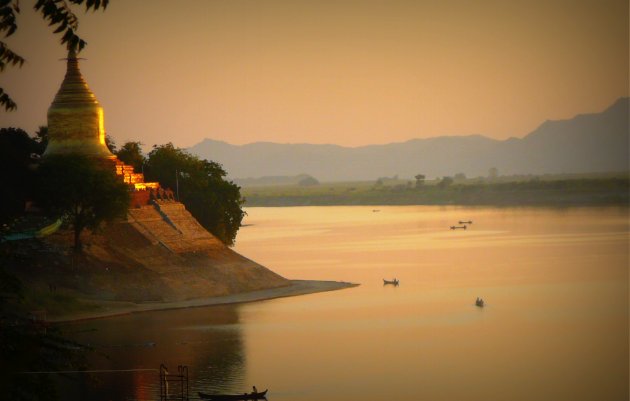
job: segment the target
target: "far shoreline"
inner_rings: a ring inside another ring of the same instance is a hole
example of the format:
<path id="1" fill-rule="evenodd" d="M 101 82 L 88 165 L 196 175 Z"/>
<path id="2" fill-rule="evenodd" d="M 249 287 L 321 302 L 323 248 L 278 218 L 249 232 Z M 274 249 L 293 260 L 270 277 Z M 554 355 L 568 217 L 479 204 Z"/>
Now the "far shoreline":
<path id="1" fill-rule="evenodd" d="M 229 305 L 262 301 L 295 296 L 340 290 L 359 286 L 361 284 L 335 281 L 305 280 L 290 280 L 291 285 L 228 295 L 170 302 L 146 302 L 142 303 L 124 302 L 98 301 L 94 303 L 103 309 L 57 316 L 45 319 L 46 323 L 59 324 L 106 318 L 145 312 L 216 306 L 221 305 Z"/>
<path id="2" fill-rule="evenodd" d="M 506 207 L 592 207 L 627 206 L 630 199 L 630 180 L 626 172 L 606 174 L 600 176 L 580 175 L 501 177 L 493 180 L 479 179 L 451 179 L 445 184 L 429 183 L 419 185 L 405 179 L 388 179 L 382 182 L 366 181 L 321 183 L 309 186 L 287 185 L 251 186 L 242 188 L 242 194 L 246 200 L 245 207 L 334 206 L 457 206 Z"/>

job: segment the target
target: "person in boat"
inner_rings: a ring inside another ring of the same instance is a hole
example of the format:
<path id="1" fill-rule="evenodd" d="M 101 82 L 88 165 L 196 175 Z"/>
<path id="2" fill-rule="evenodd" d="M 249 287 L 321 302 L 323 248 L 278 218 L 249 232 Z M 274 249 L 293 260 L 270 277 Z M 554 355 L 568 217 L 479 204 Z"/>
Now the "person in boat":
<path id="1" fill-rule="evenodd" d="M 256 386 L 253 386 L 253 393 L 258 393 Z"/>

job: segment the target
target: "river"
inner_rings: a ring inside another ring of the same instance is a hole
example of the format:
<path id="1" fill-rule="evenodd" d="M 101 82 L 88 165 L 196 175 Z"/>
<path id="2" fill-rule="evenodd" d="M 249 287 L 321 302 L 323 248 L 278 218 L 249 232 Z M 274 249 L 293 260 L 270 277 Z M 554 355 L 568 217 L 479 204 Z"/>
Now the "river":
<path id="1" fill-rule="evenodd" d="M 414 206 L 249 208 L 235 250 L 288 278 L 351 281 L 361 286 L 344 290 L 238 305 L 145 313 L 63 325 L 64 332 L 95 350 L 90 355 L 90 368 L 115 372 L 63 377 L 64 397 L 97 400 L 155 400 L 160 397 L 156 372 L 140 369 L 154 369 L 164 362 L 173 373 L 179 363 L 190 367 L 190 392 L 241 392 L 269 388 L 269 401 L 414 400 L 628 400 L 628 277 L 630 232 L 628 208 L 573 208 L 565 209 Z M 473 220 L 465 229 L 449 230 L 461 220 Z M 382 279 L 399 278 L 400 286 L 383 285 Z M 485 308 L 475 307 L 476 296 L 486 300 Z"/>

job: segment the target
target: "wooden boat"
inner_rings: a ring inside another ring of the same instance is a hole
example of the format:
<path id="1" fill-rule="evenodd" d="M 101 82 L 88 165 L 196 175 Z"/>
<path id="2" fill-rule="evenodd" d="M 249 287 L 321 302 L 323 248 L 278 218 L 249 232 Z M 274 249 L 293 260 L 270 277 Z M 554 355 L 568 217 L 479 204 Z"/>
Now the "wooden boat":
<path id="1" fill-rule="evenodd" d="M 468 221 L 459 221 L 459 224 L 470 224 L 474 223 L 470 220 Z"/>
<path id="2" fill-rule="evenodd" d="M 399 280 L 397 279 L 389 280 L 383 279 L 384 285 L 388 285 L 388 284 L 397 286 L 398 284 L 399 286 Z"/>
<path id="3" fill-rule="evenodd" d="M 466 230 L 467 228 L 467 226 L 463 225 L 465 226 L 451 226 L 450 228 L 451 230 L 462 229 Z"/>
<path id="4" fill-rule="evenodd" d="M 208 394 L 200 392 L 198 393 L 200 398 L 213 401 L 243 400 L 253 400 L 266 399 L 266 394 L 268 390 L 263 390 L 265 391 L 259 392 L 246 393 L 240 394 L 226 395 L 212 394 Z"/>

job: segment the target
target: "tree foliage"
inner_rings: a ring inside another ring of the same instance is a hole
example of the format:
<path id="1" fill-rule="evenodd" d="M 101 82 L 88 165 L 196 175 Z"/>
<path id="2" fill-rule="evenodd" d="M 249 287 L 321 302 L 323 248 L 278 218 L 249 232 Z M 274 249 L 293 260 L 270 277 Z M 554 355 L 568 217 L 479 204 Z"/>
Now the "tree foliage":
<path id="1" fill-rule="evenodd" d="M 48 127 L 46 126 L 39 126 L 37 131 L 35 133 L 35 141 L 38 142 L 39 146 L 39 153 L 41 156 L 45 150 L 48 144 Z"/>
<path id="2" fill-rule="evenodd" d="M 309 175 L 308 175 L 298 181 L 298 185 L 301 186 L 309 186 L 318 185 L 320 184 L 318 180 L 315 178 Z"/>
<path id="3" fill-rule="evenodd" d="M 146 160 L 145 156 L 143 155 L 141 142 L 134 142 L 130 141 L 125 143 L 116 153 L 116 157 L 125 163 L 133 166 L 135 171 L 138 172 L 142 171 L 142 167 Z"/>
<path id="4" fill-rule="evenodd" d="M 415 184 L 416 189 L 417 188 L 420 188 L 424 186 L 425 181 L 426 177 L 424 174 L 418 174 L 414 177 L 416 181 Z"/>
<path id="5" fill-rule="evenodd" d="M 83 229 L 96 230 L 102 222 L 126 216 L 130 200 L 129 188 L 115 174 L 110 165 L 99 165 L 99 161 L 81 155 L 71 154 L 69 155 L 57 155 L 48 157 L 40 164 L 36 181 L 35 197 L 38 205 L 42 207 L 48 215 L 55 217 L 65 215 L 74 230 L 75 250 L 80 251 L 82 247 L 80 236 Z"/>
<path id="6" fill-rule="evenodd" d="M 449 176 L 446 176 L 442 178 L 442 180 L 436 185 L 440 188 L 445 188 L 450 186 L 454 183 L 454 179 L 453 178 Z"/>
<path id="7" fill-rule="evenodd" d="M 35 11 L 54 29 L 53 34 L 61 34 L 61 44 L 65 45 L 67 49 L 78 53 L 86 46 L 87 42 L 78 36 L 79 19 L 73 11 L 71 5 L 85 6 L 85 11 L 105 10 L 110 0 L 36 0 L 34 6 Z M 5 39 L 14 34 L 18 29 L 17 17 L 20 12 L 20 0 L 0 0 L 0 38 Z M 4 40 L 0 40 L 0 73 L 8 66 L 21 67 L 26 60 L 10 48 Z M 9 111 L 16 109 L 17 105 L 7 93 L 0 86 L 0 106 Z"/>
<path id="8" fill-rule="evenodd" d="M 233 245 L 238 230 L 245 214 L 241 207 L 243 202 L 240 192 L 240 187 L 224 179 L 227 174 L 219 163 L 200 159 L 182 149 L 174 147 L 172 143 L 155 147 L 148 155 L 145 172 L 148 181 L 159 181 L 163 187 L 168 187 L 176 190 L 179 199 L 199 222 L 209 231 L 226 244 Z"/>
<path id="9" fill-rule="evenodd" d="M 115 154 L 117 150 L 117 146 L 115 141 L 111 136 L 107 134 L 105 137 L 105 144 L 106 146 L 112 154 Z"/>
<path id="10" fill-rule="evenodd" d="M 29 136 L 24 130 L 17 128 L 1 128 L 0 133 L 0 181 L 3 185 L 0 185 L 0 224 L 4 224 L 24 212 L 25 205 L 32 191 L 33 170 L 32 166 L 34 161 L 30 155 L 35 154 L 40 154 L 42 150 L 40 143 Z"/>

